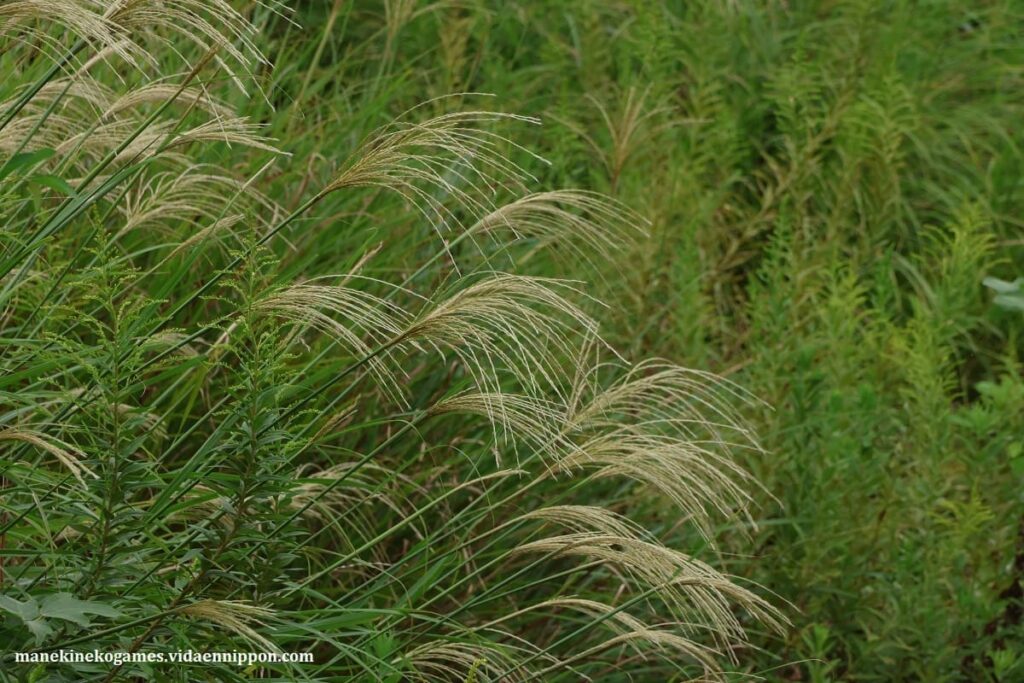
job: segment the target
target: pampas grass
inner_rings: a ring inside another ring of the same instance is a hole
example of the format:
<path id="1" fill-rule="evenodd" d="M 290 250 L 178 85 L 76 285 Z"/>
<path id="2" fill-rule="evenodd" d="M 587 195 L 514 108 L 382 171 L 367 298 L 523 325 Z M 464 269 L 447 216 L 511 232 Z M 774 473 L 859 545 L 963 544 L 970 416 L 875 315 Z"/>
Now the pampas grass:
<path id="1" fill-rule="evenodd" d="M 756 590 L 667 543 L 628 512 L 630 496 L 660 499 L 709 543 L 722 520 L 746 524 L 753 481 L 731 460 L 736 448 L 758 448 L 738 409 L 749 397 L 721 379 L 661 362 L 630 365 L 603 341 L 584 282 L 497 270 L 498 254 L 563 248 L 599 263 L 643 235 L 645 221 L 618 201 L 578 189 L 529 193 L 531 157 L 502 130 L 535 118 L 478 111 L 424 115 L 416 108 L 368 136 L 317 191 L 280 209 L 263 174 L 290 161 L 259 125 L 232 111 L 214 73 L 249 90 L 254 68 L 265 62 L 254 27 L 228 3 L 135 1 L 59 6 L 21 2 L 0 5 L 4 28 L 22 40 L 21 89 L 4 103 L 0 147 L 11 156 L 0 205 L 5 216 L 0 421 L 4 592 L 20 605 L 38 604 L 54 593 L 72 593 L 97 619 L 61 619 L 2 604 L 3 681 L 28 672 L 10 661 L 14 652 L 80 647 L 134 652 L 249 648 L 313 651 L 317 661 L 305 669 L 283 663 L 244 673 L 215 665 L 208 674 L 227 681 L 249 675 L 332 680 L 581 680 L 613 670 L 628 678 L 637 661 L 656 661 L 690 675 L 718 680 L 752 627 L 782 630 L 786 620 Z M 302 244 L 352 228 L 344 219 L 316 220 L 322 207 L 362 200 L 362 213 L 424 230 L 431 248 L 407 269 L 382 268 L 401 235 L 305 271 Z M 48 669 L 50 680 L 138 680 L 186 674 L 172 666 L 128 663 L 119 666 L 61 665 Z M 387 5 L 390 26 L 407 21 L 405 5 Z M 59 54 L 65 47 L 81 67 L 69 75 Z M 169 61 L 178 63 L 180 78 L 158 73 Z"/>

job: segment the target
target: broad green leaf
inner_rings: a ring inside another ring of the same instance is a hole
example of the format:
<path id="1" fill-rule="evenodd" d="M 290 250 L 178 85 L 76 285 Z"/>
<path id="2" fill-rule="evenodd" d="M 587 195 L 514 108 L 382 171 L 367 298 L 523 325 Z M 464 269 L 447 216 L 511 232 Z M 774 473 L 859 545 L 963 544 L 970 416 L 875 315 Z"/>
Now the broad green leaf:
<path id="1" fill-rule="evenodd" d="M 1024 293 L 1011 295 L 1000 295 L 994 298 L 994 302 L 1001 307 L 1014 310 L 1024 311 Z"/>
<path id="2" fill-rule="evenodd" d="M 45 641 L 47 637 L 53 633 L 53 629 L 49 625 L 44 618 L 39 618 L 27 621 L 24 623 L 34 636 L 36 645 L 40 645 Z"/>
<path id="3" fill-rule="evenodd" d="M 40 608 L 38 604 L 34 599 L 30 597 L 25 602 L 21 602 L 11 597 L 0 595 L 0 609 L 11 613 L 17 616 L 25 622 L 38 618 L 40 615 Z"/>
<path id="4" fill-rule="evenodd" d="M 985 286 L 1001 294 L 1020 292 L 1024 283 L 1024 278 L 1016 278 L 1013 282 L 1009 282 L 993 277 L 987 277 L 982 281 Z"/>
<path id="5" fill-rule="evenodd" d="M 52 633 L 52 629 L 47 623 L 41 611 L 41 607 L 34 598 L 30 597 L 24 602 L 5 596 L 0 596 L 0 609 L 12 613 L 21 620 L 34 636 L 36 645 L 40 644 Z"/>
<path id="6" fill-rule="evenodd" d="M 91 623 L 86 615 L 90 614 L 112 618 L 121 616 L 120 611 L 104 603 L 80 600 L 68 593 L 54 593 L 42 599 L 39 609 L 41 615 L 45 617 L 70 621 L 87 628 Z"/>

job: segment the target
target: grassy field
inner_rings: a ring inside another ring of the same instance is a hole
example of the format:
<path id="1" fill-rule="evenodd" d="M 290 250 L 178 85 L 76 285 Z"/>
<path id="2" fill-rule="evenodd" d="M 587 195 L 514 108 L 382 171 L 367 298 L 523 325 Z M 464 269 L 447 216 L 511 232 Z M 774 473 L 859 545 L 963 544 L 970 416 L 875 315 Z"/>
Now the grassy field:
<path id="1" fill-rule="evenodd" d="M 694 681 L 1024 681 L 1024 162 L 1024 9 L 1018 1 L 446 1 L 0 0 L 0 681 Z M 168 652 L 312 652 L 314 663 L 173 664 Z M 64 650 L 117 654 L 123 662 L 44 663 L 39 658 Z"/>

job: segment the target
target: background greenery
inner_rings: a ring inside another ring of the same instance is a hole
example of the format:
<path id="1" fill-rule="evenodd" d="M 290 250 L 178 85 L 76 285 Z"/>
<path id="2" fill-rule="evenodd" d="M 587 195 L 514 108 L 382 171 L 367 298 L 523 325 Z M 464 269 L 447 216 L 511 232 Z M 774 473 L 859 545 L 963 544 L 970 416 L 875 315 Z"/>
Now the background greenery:
<path id="1" fill-rule="evenodd" d="M 253 39 L 274 65 L 256 68 L 257 89 L 216 88 L 225 104 L 266 127 L 259 131 L 290 156 L 257 175 L 253 185 L 285 215 L 335 179 L 367 134 L 397 118 L 418 121 L 449 111 L 484 110 L 538 116 L 542 126 L 507 121 L 500 131 L 544 160 L 502 142 L 502 150 L 535 176 L 531 189 L 577 188 L 605 193 L 647 219 L 643 234 L 587 259 L 565 246 L 451 247 L 467 272 L 496 266 L 540 276 L 586 279 L 585 292 L 610 305 L 585 304 L 609 342 L 631 360 L 653 357 L 726 376 L 765 402 L 738 404 L 765 449 L 733 449 L 761 486 L 748 485 L 756 528 L 738 518 L 716 519 L 717 555 L 680 509 L 648 490 L 602 481 L 569 487 L 548 483 L 513 503 L 517 512 L 568 499 L 626 513 L 664 543 L 709 559 L 771 601 L 792 623 L 779 634 L 742 617 L 751 642 L 733 645 L 728 677 L 794 681 L 1015 681 L 1024 678 L 1021 602 L 1024 577 L 1024 389 L 1020 361 L 1024 315 L 1016 277 L 1024 271 L 1022 118 L 1024 99 L 1024 11 L 1017 2 L 830 1 L 448 2 L 295 2 L 290 13 L 239 2 L 260 33 Z M 258 489 L 265 500 L 294 493 L 266 460 L 315 451 L 318 462 L 383 451 L 381 469 L 354 483 L 372 494 L 345 514 L 349 527 L 314 554 L 297 551 L 289 533 L 268 541 L 261 530 L 291 516 L 270 506 L 247 526 L 199 538 L 219 554 L 189 557 L 212 587 L 204 595 L 262 600 L 293 618 L 266 633 L 289 650 L 318 638 L 331 654 L 310 680 L 400 680 L 411 675 L 396 658 L 439 629 L 437 614 L 505 615 L 554 584 L 563 595 L 615 596 L 616 584 L 597 575 L 516 571 L 513 598 L 501 564 L 448 587 L 463 548 L 458 526 L 430 526 L 465 509 L 456 482 L 497 472 L 475 455 L 496 449 L 497 433 L 455 419 L 405 432 L 410 417 L 371 392 L 333 439 L 311 448 L 303 438 L 333 419 L 343 400 L 331 390 L 296 409 L 289 402 L 344 370 L 350 356 L 312 365 L 331 345 L 321 340 L 304 347 L 252 310 L 262 290 L 294 279 L 358 269 L 361 276 L 442 291 L 453 271 L 419 214 L 397 199 L 339 192 L 326 196 L 267 249 L 244 250 L 244 274 L 227 271 L 229 286 L 161 319 L 168 333 L 189 334 L 244 310 L 229 361 L 208 349 L 177 367 L 154 366 L 140 352 L 123 376 L 114 374 L 162 303 L 190 297 L 239 251 L 204 253 L 144 287 L 148 298 L 130 307 L 121 296 L 161 262 L 149 233 L 109 237 L 102 205 L 47 256 L 54 272 L 66 272 L 74 288 L 52 308 L 48 286 L 19 296 L 17 312 L 46 303 L 45 325 L 29 318 L 10 328 L 4 417 L 23 415 L 53 387 L 38 379 L 72 358 L 86 368 L 103 366 L 110 405 L 157 406 L 171 439 L 130 444 L 164 459 L 178 445 L 231 464 L 207 483 L 215 492 Z M 615 649 L 562 679 L 667 681 L 696 675 L 677 658 L 634 660 Z M 300 581 L 294 568 L 336 568 L 366 546 L 369 563 L 413 556 L 389 581 L 341 585 Z M 496 680 L 502 670 L 478 652 L 480 633 L 459 633 L 434 680 Z M 406 387 L 416 408 L 470 384 L 464 376 L 427 362 L 413 367 Z M 273 155 L 261 146 L 215 142 L 193 157 L 249 177 Z M 62 437 L 88 453 L 146 421 L 141 412 L 129 428 L 96 409 Z M 94 595 L 120 595 L 131 565 L 149 558 L 123 551 L 124 575 L 87 556 L 77 586 Z M 579 623 L 558 613 L 539 626 L 545 651 L 553 654 Z M 154 586 L 153 595 L 116 603 L 118 615 L 173 599 Z M 260 414 L 297 418 L 266 433 L 246 452 Z M 95 330 L 57 344 L 84 309 L 95 312 Z M 170 625 L 167 643 L 198 643 L 195 629 Z M 233 405 L 238 424 L 220 429 L 206 416 Z M 146 515 L 130 509 L 111 526 L 138 530 Z M 241 632 L 258 613 L 211 618 Z M 188 215 L 176 215 L 166 243 L 182 243 Z M 171 460 L 179 477 L 193 476 L 194 459 Z M 166 390 L 158 397 L 137 389 L 141 378 Z M 408 622 L 413 605 L 429 608 L 431 617 Z M 502 545 L 480 560 L 512 561 Z M 254 198 L 254 213 L 272 225 L 271 211 Z M 176 56 L 166 50 L 157 57 L 171 74 Z M 249 674 L 213 670 L 216 681 Z M 57 524 L 40 520 L 24 538 Z M 93 267 L 76 260 L 84 247 Z"/>

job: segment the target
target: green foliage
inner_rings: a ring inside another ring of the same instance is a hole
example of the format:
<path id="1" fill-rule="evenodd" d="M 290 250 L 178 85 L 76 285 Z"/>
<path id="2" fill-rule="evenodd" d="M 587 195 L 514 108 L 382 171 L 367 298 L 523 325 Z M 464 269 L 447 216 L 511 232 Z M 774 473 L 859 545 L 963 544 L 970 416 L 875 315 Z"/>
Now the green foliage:
<path id="1" fill-rule="evenodd" d="M 55 647 L 260 649 L 259 636 L 286 650 L 314 649 L 318 665 L 268 670 L 204 669 L 210 680 L 270 675 L 299 680 L 681 680 L 718 671 L 688 646 L 718 646 L 730 679 L 840 681 L 1016 681 L 1022 673 L 1024 410 L 1021 220 L 1024 204 L 1019 2 L 824 1 L 350 2 L 295 3 L 293 10 L 249 2 L 164 4 L 186 13 L 159 27 L 134 23 L 130 10 L 99 25 L 68 0 L 52 16 L 1 18 L 0 73 L 0 264 L 0 448 L 4 589 L 0 641 L 7 648 Z M 713 617 L 655 585 L 687 566 L 669 547 L 723 566 L 739 585 L 765 586 L 793 624 L 777 634 L 770 611 L 750 593 L 732 592 Z M 604 341 L 631 360 L 654 356 L 728 376 L 764 402 L 748 402 L 731 386 L 648 362 L 629 372 L 594 338 L 599 320 Z M 52 62 L 71 48 L 77 68 L 114 36 L 130 39 L 77 84 Z M 17 670 L 8 676 L 103 680 L 107 670 Z M 197 675 L 125 666 L 122 678 Z M 71 618 L 44 614 L 47 600 L 66 600 Z M 614 404 L 598 421 L 577 422 L 603 400 Z M 726 443 L 761 486 L 733 470 Z M 207 64 L 197 36 L 222 50 Z M 216 36 L 191 19 L 201 5 Z M 679 626 L 696 620 L 718 634 Z M 146 89 L 163 75 L 171 90 Z"/>

